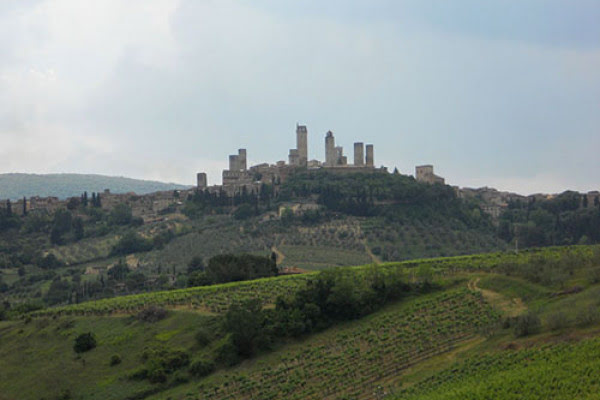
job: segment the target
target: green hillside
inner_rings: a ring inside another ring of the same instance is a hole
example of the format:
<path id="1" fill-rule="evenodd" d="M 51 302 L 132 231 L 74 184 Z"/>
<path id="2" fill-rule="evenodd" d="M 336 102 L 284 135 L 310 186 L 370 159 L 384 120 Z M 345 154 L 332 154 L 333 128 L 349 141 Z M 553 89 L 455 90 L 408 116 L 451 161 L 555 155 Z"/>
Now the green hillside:
<path id="1" fill-rule="evenodd" d="M 573 246 L 548 248 L 516 253 L 495 253 L 408 261 L 341 269 L 303 275 L 136 295 L 47 309 L 23 315 L 7 313 L 14 319 L 0 321 L 0 399 L 231 399 L 244 398 L 279 399 L 377 399 L 592 398 L 598 390 L 600 309 L 600 246 Z M 230 322 L 236 315 L 244 333 L 253 330 L 255 349 L 252 353 L 236 353 L 242 349 Z M 96 347 L 80 354 L 72 350 L 76 336 L 90 331 L 96 339 Z M 244 305 L 254 298 L 259 298 L 263 309 L 245 315 Z M 333 315 L 310 328 L 306 324 L 316 313 Z M 321 307 L 308 309 L 307 302 L 314 301 Z M 330 293 L 319 300 L 325 284 Z"/>
<path id="2" fill-rule="evenodd" d="M 63 199 L 80 195 L 84 192 L 102 192 L 107 189 L 114 193 L 124 193 L 133 192 L 137 194 L 145 194 L 154 192 L 190 188 L 187 186 L 178 184 L 118 177 L 90 174 L 73 174 L 69 173 L 59 174 L 33 174 L 9 173 L 0 175 L 0 199 L 7 199 L 16 200 L 26 197 L 38 196 L 43 197 L 56 197 Z"/>

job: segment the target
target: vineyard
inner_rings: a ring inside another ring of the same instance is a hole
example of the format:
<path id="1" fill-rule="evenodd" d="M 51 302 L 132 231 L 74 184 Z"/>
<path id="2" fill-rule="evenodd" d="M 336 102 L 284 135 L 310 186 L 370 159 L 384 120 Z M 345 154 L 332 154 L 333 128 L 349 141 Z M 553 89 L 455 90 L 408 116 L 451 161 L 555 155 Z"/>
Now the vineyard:
<path id="1" fill-rule="evenodd" d="M 257 297 L 265 304 L 272 304 L 280 295 L 292 293 L 303 286 L 311 273 L 298 276 L 285 276 L 219 285 L 137 294 L 45 309 L 34 312 L 31 316 L 62 315 L 99 315 L 120 312 L 132 313 L 150 305 L 159 305 L 169 308 L 184 306 L 197 310 L 215 313 L 225 312 L 231 303 Z M 562 247 L 535 249 L 517 254 L 510 252 L 428 259 L 380 264 L 383 270 L 390 270 L 400 268 L 415 272 L 424 268 L 445 277 L 466 272 L 491 272 L 508 267 L 518 270 L 531 262 L 532 257 L 536 257 L 546 262 L 568 259 L 580 266 L 594 262 L 600 265 L 600 246 L 572 246 Z M 369 266 L 349 267 L 358 272 Z"/>
<path id="2" fill-rule="evenodd" d="M 50 308 L 36 311 L 30 315 L 37 317 L 55 315 L 102 315 L 116 313 L 133 313 L 152 305 L 158 305 L 170 308 L 176 308 L 182 306 L 200 311 L 212 313 L 221 313 L 227 310 L 230 304 L 252 298 L 258 298 L 265 304 L 272 304 L 280 296 L 297 290 L 305 284 L 307 276 L 303 275 L 296 275 L 276 278 L 268 278 L 251 281 L 240 282 L 168 291 L 148 293 L 104 299 L 66 306 Z"/>
<path id="3" fill-rule="evenodd" d="M 389 399 L 415 400 L 419 399 L 438 400 L 462 400 L 492 398 L 507 399 L 547 399 L 566 400 L 588 398 L 597 398 L 600 387 L 600 339 L 596 338 L 575 343 L 566 343 L 533 347 L 521 350 L 505 350 L 496 354 L 485 354 L 471 357 L 465 361 L 436 374 L 409 388 L 402 390 Z"/>
<path id="4" fill-rule="evenodd" d="M 356 323 L 318 335 L 306 341 L 267 357 L 248 367 L 243 366 L 214 375 L 193 388 L 180 388 L 176 394 L 168 393 L 175 398 L 196 399 L 234 399 L 245 398 L 268 399 L 369 399 L 376 388 L 405 369 L 423 360 L 452 349 L 463 341 L 473 337 L 481 329 L 497 319 L 497 314 L 486 304 L 478 293 L 462 288 L 438 294 L 430 295 L 389 307 Z"/>

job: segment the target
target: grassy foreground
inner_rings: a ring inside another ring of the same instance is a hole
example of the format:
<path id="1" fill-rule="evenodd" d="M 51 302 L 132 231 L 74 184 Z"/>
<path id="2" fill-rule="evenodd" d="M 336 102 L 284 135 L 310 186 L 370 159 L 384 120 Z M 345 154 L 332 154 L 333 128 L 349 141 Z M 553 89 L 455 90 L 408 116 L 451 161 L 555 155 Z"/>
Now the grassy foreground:
<path id="1" fill-rule="evenodd" d="M 434 293 L 409 295 L 365 317 L 341 323 L 317 333 L 283 341 L 234 367 L 221 364 L 203 377 L 193 373 L 191 365 L 218 350 L 223 338 L 216 337 L 208 345 L 197 338 L 200 330 L 217 332 L 221 317 L 229 305 L 245 298 L 258 297 L 270 308 L 278 294 L 297 292 L 310 278 L 311 274 L 132 296 L 46 309 L 9 321 L 0 321 L 0 399 L 187 399 L 355 399 L 416 399 L 553 398 L 557 399 L 594 398 L 599 385 L 600 359 L 600 291 L 598 246 L 577 246 L 521 252 L 433 259 L 381 265 L 383 271 L 401 269 L 409 279 L 433 279 L 442 285 Z M 188 356 L 189 360 L 161 382 L 135 378 L 142 367 L 154 363 L 153 353 Z M 73 351 L 74 338 L 89 331 L 99 340 L 96 348 L 79 355 Z M 156 321 L 143 321 L 135 315 L 150 305 L 160 305 L 169 310 L 166 318 Z M 532 314 L 530 330 L 522 334 L 519 317 Z M 371 266 L 351 268 L 358 280 Z M 111 362 L 117 355 L 120 363 Z"/>

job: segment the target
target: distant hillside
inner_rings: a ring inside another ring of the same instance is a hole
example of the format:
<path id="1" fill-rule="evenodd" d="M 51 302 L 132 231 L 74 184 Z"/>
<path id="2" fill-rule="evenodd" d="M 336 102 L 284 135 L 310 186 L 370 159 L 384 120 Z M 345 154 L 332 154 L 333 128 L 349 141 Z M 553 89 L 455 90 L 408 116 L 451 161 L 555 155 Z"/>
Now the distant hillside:
<path id="1" fill-rule="evenodd" d="M 121 193 L 134 192 L 139 195 L 153 192 L 188 188 L 188 186 L 172 183 L 167 183 L 127 178 L 88 174 L 46 174 L 40 175 L 34 174 L 10 173 L 8 174 L 0 174 L 0 200 L 9 198 L 14 200 L 24 197 L 39 196 L 43 197 L 52 196 L 62 199 L 81 195 L 84 191 L 90 192 L 101 192 L 107 189 L 114 193 Z"/>

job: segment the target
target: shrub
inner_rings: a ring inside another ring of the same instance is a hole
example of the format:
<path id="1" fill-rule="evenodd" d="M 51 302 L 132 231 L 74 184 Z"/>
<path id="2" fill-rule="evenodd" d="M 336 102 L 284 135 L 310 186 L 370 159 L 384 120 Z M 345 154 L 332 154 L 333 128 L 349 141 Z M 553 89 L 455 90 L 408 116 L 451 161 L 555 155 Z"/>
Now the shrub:
<path id="1" fill-rule="evenodd" d="M 569 325 L 569 321 L 567 316 L 563 311 L 559 311 L 549 315 L 547 319 L 548 328 L 553 331 L 563 329 Z"/>
<path id="2" fill-rule="evenodd" d="M 94 335 L 90 332 L 79 335 L 75 340 L 74 347 L 74 351 L 77 353 L 81 353 L 86 352 L 96 347 L 97 343 Z"/>
<path id="3" fill-rule="evenodd" d="M 205 328 L 200 328 L 198 332 L 196 333 L 195 338 L 199 346 L 203 347 L 207 345 L 212 341 L 213 337 L 212 333 L 207 329 Z"/>
<path id="4" fill-rule="evenodd" d="M 576 316 L 576 322 L 578 326 L 582 327 L 586 327 L 594 324 L 600 321 L 600 313 L 595 306 L 590 306 L 586 309 L 580 310 Z"/>
<path id="5" fill-rule="evenodd" d="M 531 335 L 539 332 L 541 327 L 541 323 L 540 319 L 538 315 L 532 312 L 527 313 L 522 315 L 517 316 L 514 320 L 513 325 L 513 330 L 516 337 L 521 337 Z"/>
<path id="6" fill-rule="evenodd" d="M 137 315 L 137 317 L 140 321 L 152 323 L 159 321 L 167 317 L 168 313 L 165 309 L 155 306 L 151 306 L 141 311 Z"/>
<path id="7" fill-rule="evenodd" d="M 215 366 L 214 362 L 207 360 L 202 359 L 195 361 L 191 364 L 190 371 L 191 374 L 197 377 L 202 377 L 206 376 L 210 374 L 215 370 Z"/>
<path id="8" fill-rule="evenodd" d="M 120 356 L 121 355 L 115 354 L 111 356 L 110 362 L 110 366 L 114 366 L 119 364 L 123 361 L 122 360 Z"/>

